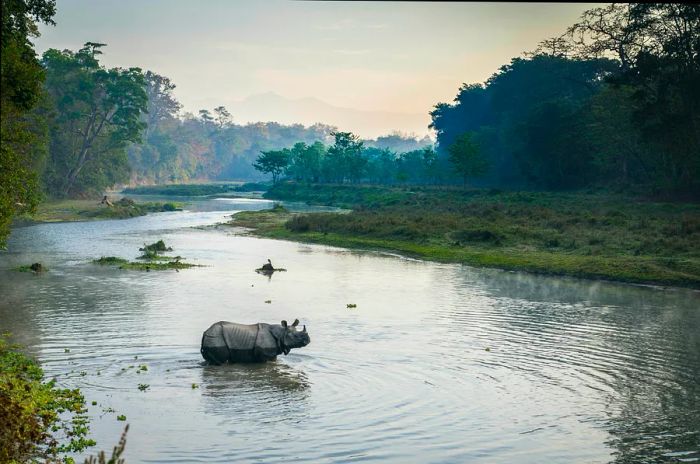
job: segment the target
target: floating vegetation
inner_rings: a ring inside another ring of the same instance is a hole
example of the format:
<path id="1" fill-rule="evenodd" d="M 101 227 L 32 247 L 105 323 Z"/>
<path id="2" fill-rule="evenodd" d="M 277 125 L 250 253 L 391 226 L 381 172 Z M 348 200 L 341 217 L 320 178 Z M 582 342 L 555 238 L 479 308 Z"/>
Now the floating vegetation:
<path id="1" fill-rule="evenodd" d="M 142 391 L 146 391 L 150 386 L 149 384 L 139 384 L 138 387 L 139 390 Z"/>
<path id="2" fill-rule="evenodd" d="M 200 267 L 199 265 L 183 262 L 181 256 L 172 257 L 159 254 L 166 251 L 172 251 L 172 248 L 167 246 L 163 240 L 158 241 L 139 249 L 145 253 L 137 258 L 143 261 L 129 261 L 126 259 L 112 256 L 108 257 L 103 257 L 93 261 L 93 263 L 103 265 L 118 265 L 119 269 L 134 270 L 139 270 L 149 272 L 152 270 L 156 271 L 167 270 L 175 270 L 186 269 L 194 267 Z"/>
<path id="3" fill-rule="evenodd" d="M 345 306 L 348 308 L 356 308 L 357 306 L 356 304 L 350 303 Z"/>
<path id="4" fill-rule="evenodd" d="M 126 421 L 126 416 L 124 415 L 118 415 L 117 418 L 118 421 Z"/>
<path id="5" fill-rule="evenodd" d="M 148 369 L 148 367 L 144 364 L 145 365 L 140 365 L 138 369 L 141 371 L 147 371 Z"/>
<path id="6" fill-rule="evenodd" d="M 192 383 L 192 384 L 191 388 L 194 389 L 200 388 L 199 387 L 196 383 Z"/>
<path id="7" fill-rule="evenodd" d="M 266 305 L 267 304 L 271 304 L 272 300 L 265 300 Z"/>
<path id="8" fill-rule="evenodd" d="M 48 268 L 47 268 L 40 263 L 34 263 L 30 265 L 23 265 L 16 268 L 17 271 L 22 272 L 30 272 L 39 273 L 48 271 Z"/>
<path id="9" fill-rule="evenodd" d="M 69 353 L 70 351 L 70 349 L 66 348 L 64 350 L 65 353 Z"/>
<path id="10" fill-rule="evenodd" d="M 93 263 L 103 265 L 119 265 L 128 263 L 128 260 L 122 258 L 111 256 L 107 257 L 102 257 L 96 260 L 93 260 Z"/>
<path id="11" fill-rule="evenodd" d="M 97 401 L 94 401 L 94 400 L 90 403 L 94 406 L 98 405 L 97 404 Z"/>

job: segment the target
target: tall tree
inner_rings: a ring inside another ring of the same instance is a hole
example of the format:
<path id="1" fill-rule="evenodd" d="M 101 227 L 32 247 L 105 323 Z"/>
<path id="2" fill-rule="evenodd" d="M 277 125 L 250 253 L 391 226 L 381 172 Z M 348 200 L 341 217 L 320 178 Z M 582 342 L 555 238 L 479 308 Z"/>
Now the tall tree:
<path id="1" fill-rule="evenodd" d="M 50 175 L 50 184 L 56 194 L 64 196 L 100 192 L 106 187 L 128 177 L 127 144 L 141 141 L 141 133 L 145 125 L 141 120 L 141 115 L 147 110 L 147 97 L 144 76 L 139 68 L 118 68 L 106 69 L 99 64 L 98 57 L 104 44 L 87 42 L 78 52 L 51 49 L 43 54 L 43 62 L 47 70 L 47 88 L 55 103 L 57 117 L 53 120 L 51 158 L 53 169 Z"/>
<path id="2" fill-rule="evenodd" d="M 290 159 L 290 153 L 288 149 L 281 150 L 277 150 L 263 151 L 254 164 L 254 167 L 261 172 L 272 175 L 273 183 L 277 183 L 279 177 L 288 167 Z"/>
<path id="3" fill-rule="evenodd" d="M 171 121 L 176 117 L 182 106 L 174 97 L 173 91 L 176 87 L 169 78 L 149 71 L 144 74 L 145 88 L 148 101 L 146 116 L 146 121 L 145 138 L 147 139 L 150 134 L 158 129 L 163 122 L 167 121 Z"/>
<path id="4" fill-rule="evenodd" d="M 38 202 L 40 190 L 37 174 L 33 168 L 37 163 L 37 159 L 45 154 L 46 142 L 41 130 L 35 130 L 42 124 L 35 115 L 29 114 L 42 97 L 42 85 L 44 74 L 29 37 L 39 37 L 37 23 L 54 24 L 55 0 L 2 1 L 2 20 L 0 42 L 0 248 L 5 246 L 13 215 L 33 210 Z"/>
<path id="5" fill-rule="evenodd" d="M 465 187 L 469 177 L 479 177 L 484 175 L 488 169 L 488 163 L 481 153 L 479 145 L 474 139 L 474 134 L 471 132 L 466 132 L 459 136 L 449 148 L 449 158 L 455 172 L 462 177 Z"/>
<path id="6" fill-rule="evenodd" d="M 334 132 L 330 135 L 334 136 L 335 142 L 328 150 L 326 158 L 326 170 L 333 180 L 341 183 L 346 179 L 357 182 L 362 178 L 367 163 L 367 159 L 363 155 L 364 144 L 359 137 L 350 132 Z"/>
<path id="7" fill-rule="evenodd" d="M 321 174 L 321 166 L 326 151 L 325 147 L 322 143 L 317 141 L 310 146 L 303 142 L 296 143 L 290 150 L 290 162 L 287 171 L 293 178 L 299 181 L 314 182 L 318 182 Z"/>

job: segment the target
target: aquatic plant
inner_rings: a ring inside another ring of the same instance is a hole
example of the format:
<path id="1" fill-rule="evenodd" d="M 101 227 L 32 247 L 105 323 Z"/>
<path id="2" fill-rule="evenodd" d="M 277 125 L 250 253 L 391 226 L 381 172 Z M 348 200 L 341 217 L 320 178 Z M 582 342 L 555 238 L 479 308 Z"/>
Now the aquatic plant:
<path id="1" fill-rule="evenodd" d="M 146 391 L 150 386 L 149 384 L 139 384 L 138 387 L 139 390 L 142 391 Z"/>
<path id="2" fill-rule="evenodd" d="M 96 260 L 93 260 L 93 263 L 103 265 L 119 265 L 123 264 L 128 263 L 128 260 L 122 258 L 111 256 L 107 257 L 102 257 Z"/>
<path id="3" fill-rule="evenodd" d="M 43 265 L 42 264 L 37 262 L 30 265 L 22 265 L 16 268 L 17 271 L 22 272 L 30 272 L 39 273 L 48 271 L 48 268 Z"/>
<path id="4" fill-rule="evenodd" d="M 126 416 L 124 415 L 118 415 L 117 418 L 118 421 L 124 421 L 126 420 Z"/>

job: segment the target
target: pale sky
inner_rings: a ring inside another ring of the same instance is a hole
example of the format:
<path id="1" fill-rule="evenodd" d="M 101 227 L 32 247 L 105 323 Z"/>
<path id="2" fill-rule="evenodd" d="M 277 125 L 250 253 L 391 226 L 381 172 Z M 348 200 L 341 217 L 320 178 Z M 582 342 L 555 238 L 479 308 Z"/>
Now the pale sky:
<path id="1" fill-rule="evenodd" d="M 188 112 L 230 104 L 261 93 L 273 92 L 289 99 L 313 97 L 338 107 L 419 115 L 428 121 L 427 112 L 439 101 L 451 101 L 462 83 L 482 82 L 511 58 L 534 48 L 540 40 L 559 34 L 592 4 L 363 2 L 333 2 L 145 0 L 96 1 L 92 0 L 57 0 L 56 27 L 42 27 L 36 46 L 39 53 L 51 48 L 77 50 L 86 41 L 107 43 L 102 60 L 106 66 L 136 66 L 170 77 L 177 86 L 175 94 Z"/>

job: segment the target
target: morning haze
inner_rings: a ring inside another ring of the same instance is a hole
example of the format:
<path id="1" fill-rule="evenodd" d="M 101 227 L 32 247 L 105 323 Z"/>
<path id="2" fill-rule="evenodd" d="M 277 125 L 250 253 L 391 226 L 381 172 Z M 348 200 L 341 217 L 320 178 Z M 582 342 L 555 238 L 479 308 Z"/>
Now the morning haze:
<path id="1" fill-rule="evenodd" d="M 0 123 L 0 462 L 170 463 L 175 462 L 277 463 L 596 464 L 700 462 L 700 3 L 537 4 L 392 2 L 310 2 L 2 0 Z"/>
<path id="2" fill-rule="evenodd" d="M 273 120 L 284 123 L 326 123 L 354 131 L 364 137 L 374 137 L 395 130 L 426 135 L 430 121 L 428 110 L 438 101 L 451 101 L 460 83 L 482 82 L 508 59 L 535 48 L 542 38 L 558 34 L 588 7 L 584 4 L 567 4 L 371 2 L 230 2 L 144 1 L 102 2 L 59 0 L 56 20 L 62 27 L 41 27 L 42 36 L 35 41 L 39 54 L 50 48 L 77 50 L 87 40 L 109 44 L 102 61 L 108 66 L 139 66 L 169 77 L 177 86 L 174 94 L 188 112 L 225 105 L 238 123 Z"/>

